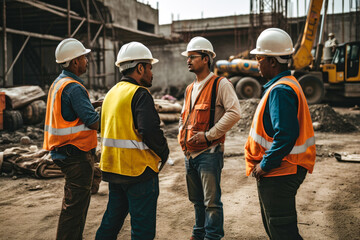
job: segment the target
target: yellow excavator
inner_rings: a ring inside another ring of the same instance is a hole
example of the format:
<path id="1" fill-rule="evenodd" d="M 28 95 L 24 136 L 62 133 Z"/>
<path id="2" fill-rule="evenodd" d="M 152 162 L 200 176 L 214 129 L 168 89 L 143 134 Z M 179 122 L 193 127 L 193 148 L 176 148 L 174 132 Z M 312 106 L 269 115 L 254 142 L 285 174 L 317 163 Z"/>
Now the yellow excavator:
<path id="1" fill-rule="evenodd" d="M 335 96 L 339 97 L 354 98 L 360 97 L 360 74 L 359 70 L 360 60 L 360 41 L 343 43 L 337 46 L 331 63 L 320 64 L 322 53 L 322 46 L 321 42 L 324 22 L 326 17 L 327 1 L 325 3 L 325 13 L 322 22 L 319 39 L 320 44 L 318 44 L 315 59 L 312 54 L 313 47 L 320 18 L 320 13 L 323 4 L 323 0 L 311 0 L 309 7 L 307 18 L 299 47 L 295 51 L 293 56 L 291 65 L 292 73 L 300 82 L 309 104 L 313 104 L 320 103 L 326 97 L 331 98 Z M 256 61 L 244 58 L 235 57 L 228 60 L 220 60 L 216 62 L 215 71 L 218 75 L 226 76 L 234 85 L 237 94 L 240 99 L 257 98 L 261 96 L 261 86 L 266 82 L 260 75 L 258 70 Z"/>

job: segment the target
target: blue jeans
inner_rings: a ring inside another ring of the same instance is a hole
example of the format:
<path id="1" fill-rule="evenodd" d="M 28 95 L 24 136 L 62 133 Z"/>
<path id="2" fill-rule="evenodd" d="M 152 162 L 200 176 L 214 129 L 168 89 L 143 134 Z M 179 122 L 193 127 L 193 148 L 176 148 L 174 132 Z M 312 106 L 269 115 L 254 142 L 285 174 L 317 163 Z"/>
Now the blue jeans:
<path id="1" fill-rule="evenodd" d="M 131 221 L 131 240 L 141 240 L 154 239 L 156 231 L 156 215 L 157 201 L 159 193 L 159 180 L 157 176 L 146 181 L 133 184 L 121 184 L 109 183 L 109 199 L 106 212 L 105 212 L 100 226 L 96 233 L 95 240 L 116 240 L 118 234 L 122 227 L 127 214 L 130 213 Z"/>
<path id="2" fill-rule="evenodd" d="M 192 235 L 197 239 L 212 239 L 210 240 L 220 239 L 224 236 L 223 223 L 223 205 L 221 201 L 221 189 L 220 187 L 221 173 L 223 166 L 223 153 L 219 152 L 211 153 L 205 152 L 194 158 L 187 159 L 185 156 L 186 177 L 189 200 L 194 204 L 195 214 L 195 223 Z"/>

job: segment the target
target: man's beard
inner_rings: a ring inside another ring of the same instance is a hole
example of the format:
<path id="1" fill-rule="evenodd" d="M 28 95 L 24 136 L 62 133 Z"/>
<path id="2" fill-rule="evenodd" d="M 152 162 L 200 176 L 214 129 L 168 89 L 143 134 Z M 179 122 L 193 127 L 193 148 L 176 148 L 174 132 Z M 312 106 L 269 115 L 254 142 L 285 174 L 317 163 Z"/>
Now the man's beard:
<path id="1" fill-rule="evenodd" d="M 142 86 L 147 87 L 151 87 L 152 85 L 151 81 L 150 83 L 149 83 L 142 79 L 140 79 L 140 82 Z"/>

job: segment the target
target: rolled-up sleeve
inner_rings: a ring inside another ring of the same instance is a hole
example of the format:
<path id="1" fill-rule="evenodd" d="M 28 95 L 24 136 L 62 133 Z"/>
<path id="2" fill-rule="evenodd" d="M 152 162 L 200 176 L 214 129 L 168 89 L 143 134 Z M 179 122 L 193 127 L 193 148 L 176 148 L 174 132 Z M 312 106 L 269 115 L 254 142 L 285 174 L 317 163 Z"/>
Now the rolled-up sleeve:
<path id="1" fill-rule="evenodd" d="M 99 114 L 97 113 L 92 105 L 87 92 L 81 85 L 73 83 L 67 90 L 71 105 L 75 113 L 84 123 L 87 126 L 91 125 L 99 121 Z"/>

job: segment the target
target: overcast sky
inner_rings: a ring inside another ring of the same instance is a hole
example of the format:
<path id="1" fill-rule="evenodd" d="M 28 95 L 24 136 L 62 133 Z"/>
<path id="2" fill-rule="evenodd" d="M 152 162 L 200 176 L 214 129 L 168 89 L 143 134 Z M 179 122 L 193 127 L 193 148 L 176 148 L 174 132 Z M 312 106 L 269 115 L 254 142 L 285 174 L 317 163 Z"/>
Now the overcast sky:
<path id="1" fill-rule="evenodd" d="M 150 4 L 153 8 L 157 8 L 157 2 L 159 6 L 159 24 L 166 24 L 171 23 L 173 15 L 173 20 L 180 20 L 202 18 L 209 18 L 213 17 L 234 15 L 249 14 L 250 10 L 250 0 L 179 0 L 136 0 L 139 2 Z M 297 17 L 297 11 L 296 9 L 297 1 L 299 2 L 299 15 L 304 16 L 307 11 L 309 0 L 290 0 L 290 9 L 292 9 L 292 16 Z M 343 0 L 328 0 L 329 2 L 328 13 L 332 13 L 332 5 L 334 1 L 334 12 L 337 13 L 342 12 L 342 4 Z M 360 0 L 344 0 L 344 11 L 349 12 L 350 1 L 352 4 L 355 9 L 355 1 L 360 2 Z M 306 3 L 306 11 L 304 11 L 305 7 Z"/>

